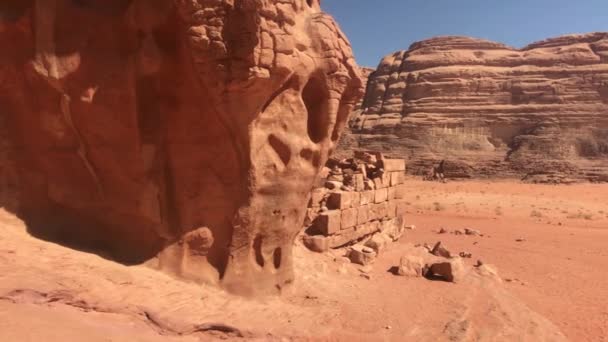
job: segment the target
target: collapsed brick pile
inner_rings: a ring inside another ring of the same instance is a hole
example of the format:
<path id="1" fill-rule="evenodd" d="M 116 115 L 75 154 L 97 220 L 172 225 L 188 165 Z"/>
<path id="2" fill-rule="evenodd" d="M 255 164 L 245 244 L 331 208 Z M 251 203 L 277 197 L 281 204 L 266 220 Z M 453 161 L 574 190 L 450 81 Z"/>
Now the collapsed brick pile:
<path id="1" fill-rule="evenodd" d="M 405 191 L 403 183 L 406 167 L 405 159 L 386 159 L 381 153 L 356 151 L 353 158 L 341 160 L 330 160 L 327 164 L 328 169 L 325 186 L 312 190 L 307 219 L 305 223 L 306 233 L 304 240 L 305 245 L 313 251 L 324 252 L 331 248 L 337 248 L 352 245 L 382 231 L 395 240 L 403 233 L 405 205 L 403 200 Z"/>

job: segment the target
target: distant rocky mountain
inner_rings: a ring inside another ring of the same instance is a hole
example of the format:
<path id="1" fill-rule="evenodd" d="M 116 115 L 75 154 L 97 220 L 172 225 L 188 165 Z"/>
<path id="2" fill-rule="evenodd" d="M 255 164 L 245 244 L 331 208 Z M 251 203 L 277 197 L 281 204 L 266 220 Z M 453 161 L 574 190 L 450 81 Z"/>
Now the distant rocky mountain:
<path id="1" fill-rule="evenodd" d="M 355 148 L 381 150 L 392 157 L 409 159 L 409 172 L 420 175 L 432 164 L 445 159 L 449 177 L 490 177 L 542 175 L 554 180 L 583 179 L 594 181 L 608 181 L 608 33 L 591 33 L 582 35 L 569 35 L 537 42 L 520 49 L 481 39 L 455 36 L 438 37 L 415 43 L 406 51 L 399 51 L 385 57 L 370 76 L 362 108 L 353 114 L 350 124 L 350 133 L 343 137 L 338 155 Z"/>
<path id="2" fill-rule="evenodd" d="M 375 69 L 368 67 L 359 67 L 360 75 L 363 81 L 366 86 L 368 84 L 370 75 L 375 72 Z M 363 97 L 359 102 L 355 109 L 355 110 L 359 110 L 362 108 L 365 97 Z"/>

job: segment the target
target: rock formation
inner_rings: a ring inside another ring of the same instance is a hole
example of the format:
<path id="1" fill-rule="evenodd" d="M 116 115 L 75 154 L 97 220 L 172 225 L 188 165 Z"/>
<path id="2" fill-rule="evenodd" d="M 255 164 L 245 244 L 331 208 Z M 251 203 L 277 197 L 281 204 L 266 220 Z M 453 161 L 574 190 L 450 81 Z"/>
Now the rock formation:
<path id="1" fill-rule="evenodd" d="M 360 70 L 360 75 L 363 81 L 363 84 L 366 85 L 368 84 L 369 78 L 375 70 L 375 69 L 367 67 L 360 67 L 359 72 Z M 361 110 L 365 99 L 365 97 L 362 97 L 360 101 L 356 104 L 355 111 Z"/>
<path id="2" fill-rule="evenodd" d="M 342 151 L 361 148 L 379 150 L 394 158 L 409 158 L 409 172 L 421 174 L 432 164 L 446 158 L 447 177 L 507 176 L 541 173 L 559 173 L 572 177 L 598 181 L 608 181 L 608 32 L 560 37 L 532 44 L 520 50 L 489 41 L 464 37 L 438 37 L 413 44 L 409 50 L 397 52 L 384 58 L 369 80 L 362 113 L 355 113 L 350 126 L 352 133 L 341 141 Z"/>
<path id="3" fill-rule="evenodd" d="M 329 171 L 324 187 L 315 188 L 312 192 L 305 223 L 304 244 L 310 249 L 317 252 L 324 252 L 330 249 L 345 247 L 361 242 L 365 243 L 376 235 L 383 235 L 396 242 L 403 234 L 407 204 L 403 199 L 407 190 L 404 180 L 406 165 L 404 160 L 384 158 L 382 153 L 370 153 L 363 151 L 355 151 L 354 157 L 342 160 L 331 159 L 327 162 Z"/>
<path id="4" fill-rule="evenodd" d="M 318 0 L 259 1 L 245 0 L 13 0 L 0 3 L 0 79 L 0 184 L 19 184 L 19 211 L 35 235 L 102 252 L 126 262 L 147 262 L 180 277 L 217 284 L 241 294 L 274 293 L 293 281 L 292 245 L 305 216 L 307 197 L 362 92 L 362 83 L 348 42 L 332 18 L 321 12 Z"/>

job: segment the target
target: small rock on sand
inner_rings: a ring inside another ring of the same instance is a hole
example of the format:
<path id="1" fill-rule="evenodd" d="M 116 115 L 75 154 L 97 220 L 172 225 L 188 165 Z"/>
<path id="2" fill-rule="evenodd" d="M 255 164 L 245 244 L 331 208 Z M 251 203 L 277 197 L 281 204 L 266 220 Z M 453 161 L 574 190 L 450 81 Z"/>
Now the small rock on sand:
<path id="1" fill-rule="evenodd" d="M 462 281 L 463 278 L 466 273 L 465 266 L 461 258 L 454 258 L 447 260 L 438 262 L 431 264 L 427 273 L 427 278 L 436 278 L 455 283 Z"/>
<path id="2" fill-rule="evenodd" d="M 348 256 L 351 262 L 357 264 L 365 266 L 373 262 L 377 254 L 374 250 L 368 247 L 363 246 L 359 245 L 354 245 L 350 250 Z"/>
<path id="3" fill-rule="evenodd" d="M 397 274 L 401 276 L 410 277 L 422 277 L 426 272 L 426 266 L 425 262 L 422 257 L 412 255 L 408 255 L 401 258 L 400 263 L 397 270 Z"/>
<path id="4" fill-rule="evenodd" d="M 466 235 L 475 236 L 482 236 L 481 232 L 478 230 L 467 228 L 465 228 L 465 233 Z"/>
<path id="5" fill-rule="evenodd" d="M 431 254 L 442 257 L 447 258 L 451 258 L 452 256 L 451 252 L 444 246 L 442 244 L 440 240 L 439 242 L 437 242 L 431 251 Z"/>

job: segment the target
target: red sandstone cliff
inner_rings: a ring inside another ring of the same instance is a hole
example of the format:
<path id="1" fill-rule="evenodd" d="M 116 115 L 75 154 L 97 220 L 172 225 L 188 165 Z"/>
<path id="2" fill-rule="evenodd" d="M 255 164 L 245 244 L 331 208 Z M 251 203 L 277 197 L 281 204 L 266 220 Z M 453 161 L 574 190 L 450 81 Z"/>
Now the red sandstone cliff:
<path id="1" fill-rule="evenodd" d="M 518 50 L 494 42 L 464 37 L 439 37 L 415 43 L 406 51 L 397 52 L 384 58 L 369 80 L 362 113 L 356 113 L 351 121 L 351 134 L 342 140 L 342 149 L 365 148 L 381 150 L 394 157 L 410 158 L 410 172 L 420 173 L 434 162 L 445 159 L 449 161 L 451 175 L 466 177 L 485 175 L 498 176 L 556 172 L 573 177 L 608 181 L 608 33 L 594 33 L 584 35 L 572 35 L 545 40 Z"/>
<path id="2" fill-rule="evenodd" d="M 323 13 L 317 0 L 249 1 L 243 0 L 13 0 L 0 2 L 0 145 L 0 205 L 13 206 L 18 193 L 19 211 L 35 235 L 96 250 L 130 262 L 147 262 L 183 278 L 220 285 L 240 293 L 275 292 L 294 281 L 291 248 L 304 219 L 308 194 L 340 135 L 350 113 L 362 93 L 362 83 L 347 40 L 332 18 Z"/>

